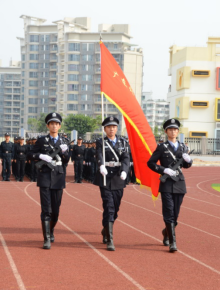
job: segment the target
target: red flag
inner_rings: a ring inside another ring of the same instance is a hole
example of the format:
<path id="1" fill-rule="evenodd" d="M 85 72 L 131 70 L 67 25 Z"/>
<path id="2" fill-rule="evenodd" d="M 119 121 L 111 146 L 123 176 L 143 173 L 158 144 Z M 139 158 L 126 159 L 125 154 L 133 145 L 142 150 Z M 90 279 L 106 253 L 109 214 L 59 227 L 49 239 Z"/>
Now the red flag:
<path id="1" fill-rule="evenodd" d="M 157 199 L 159 187 L 159 175 L 148 168 L 147 162 L 152 154 L 156 147 L 156 142 L 154 136 L 143 112 L 135 96 L 133 91 L 126 78 L 123 72 L 113 57 L 104 44 L 100 41 L 101 57 L 101 91 L 109 101 L 115 105 L 120 111 L 124 117 L 128 134 L 132 154 L 137 182 L 151 188 L 153 196 Z"/>

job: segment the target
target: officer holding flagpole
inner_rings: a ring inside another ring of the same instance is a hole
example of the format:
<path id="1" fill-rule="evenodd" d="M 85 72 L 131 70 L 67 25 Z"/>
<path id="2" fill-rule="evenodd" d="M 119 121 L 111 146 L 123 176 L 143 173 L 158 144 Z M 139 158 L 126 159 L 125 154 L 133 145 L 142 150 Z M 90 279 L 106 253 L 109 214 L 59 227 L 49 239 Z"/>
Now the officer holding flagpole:
<path id="1" fill-rule="evenodd" d="M 102 123 L 106 136 L 103 140 L 101 138 L 96 141 L 96 155 L 97 163 L 99 168 L 97 171 L 95 179 L 94 184 L 100 187 L 101 196 L 103 203 L 103 218 L 102 222 L 103 228 L 102 232 L 103 238 L 103 243 L 107 243 L 107 250 L 114 251 L 115 247 L 113 241 L 113 224 L 117 218 L 120 205 L 123 194 L 123 190 L 126 185 L 126 178 L 129 170 L 130 160 L 128 150 L 128 143 L 124 138 L 120 138 L 116 135 L 119 123 L 119 120 L 115 117 L 111 116 L 104 119 Z"/>

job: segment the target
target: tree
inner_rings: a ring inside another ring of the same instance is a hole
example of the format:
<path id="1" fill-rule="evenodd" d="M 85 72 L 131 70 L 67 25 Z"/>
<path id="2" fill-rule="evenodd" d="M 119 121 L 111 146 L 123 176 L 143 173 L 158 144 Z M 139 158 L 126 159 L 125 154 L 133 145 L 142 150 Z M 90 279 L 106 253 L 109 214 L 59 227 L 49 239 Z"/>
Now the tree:
<path id="1" fill-rule="evenodd" d="M 79 131 L 78 132 L 79 135 L 83 135 L 87 132 L 93 132 L 98 128 L 101 126 L 101 116 L 97 116 L 96 118 L 93 118 L 89 116 L 86 116 L 82 114 L 77 115 L 69 114 L 64 120 L 64 128 L 67 133 L 69 133 L 73 130 Z"/>
<path id="2" fill-rule="evenodd" d="M 33 118 L 29 118 L 31 119 L 28 119 L 28 125 L 30 125 L 30 128 L 31 132 L 38 132 L 38 128 L 39 124 L 37 119 Z"/>
<path id="3" fill-rule="evenodd" d="M 43 113 L 41 113 L 38 119 L 38 132 L 47 132 L 48 130 L 46 126 L 45 119 L 45 118 L 47 114 Z"/>
<path id="4" fill-rule="evenodd" d="M 30 125 L 30 130 L 33 132 L 47 132 L 48 129 L 47 129 L 45 121 L 46 114 L 45 113 L 41 113 L 41 115 L 37 118 L 32 118 L 28 119 L 28 125 Z"/>

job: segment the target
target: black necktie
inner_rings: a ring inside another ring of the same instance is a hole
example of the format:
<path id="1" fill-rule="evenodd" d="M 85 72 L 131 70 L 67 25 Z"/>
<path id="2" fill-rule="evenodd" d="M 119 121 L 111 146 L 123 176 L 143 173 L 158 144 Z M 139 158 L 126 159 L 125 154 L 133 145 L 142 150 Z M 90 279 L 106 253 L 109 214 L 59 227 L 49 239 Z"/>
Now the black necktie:
<path id="1" fill-rule="evenodd" d="M 51 138 L 52 141 L 52 145 L 55 145 L 55 138 Z"/>

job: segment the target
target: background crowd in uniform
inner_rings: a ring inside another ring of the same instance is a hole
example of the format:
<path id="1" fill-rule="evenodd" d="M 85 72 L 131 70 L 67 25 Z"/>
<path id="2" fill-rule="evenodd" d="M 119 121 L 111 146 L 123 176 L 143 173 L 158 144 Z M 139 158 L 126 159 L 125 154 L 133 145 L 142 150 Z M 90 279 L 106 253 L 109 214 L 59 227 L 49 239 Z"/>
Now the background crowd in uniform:
<path id="1" fill-rule="evenodd" d="M 5 141 L 1 142 L 0 149 L 0 158 L 2 161 L 2 181 L 10 181 L 11 172 L 17 182 L 23 182 L 25 174 L 29 178 L 31 182 L 36 182 L 37 178 L 37 171 L 35 165 L 37 161 L 27 159 L 28 152 L 30 152 L 37 140 L 37 137 L 35 137 L 24 140 L 24 137 L 14 137 L 14 142 L 11 142 L 9 133 L 5 133 Z M 83 180 L 92 183 L 94 182 L 95 176 L 97 170 L 96 149 L 96 140 L 84 140 L 80 137 L 78 137 L 77 144 L 71 143 L 69 147 L 69 154 L 74 167 L 75 178 L 72 182 L 78 183 L 82 183 Z M 134 169 L 131 151 L 129 146 L 130 162 L 130 166 L 129 173 L 127 177 L 127 184 L 132 183 L 136 183 L 136 179 Z M 67 138 L 67 135 L 64 133 L 61 135 Z M 69 165 L 67 163 L 66 167 Z"/>

